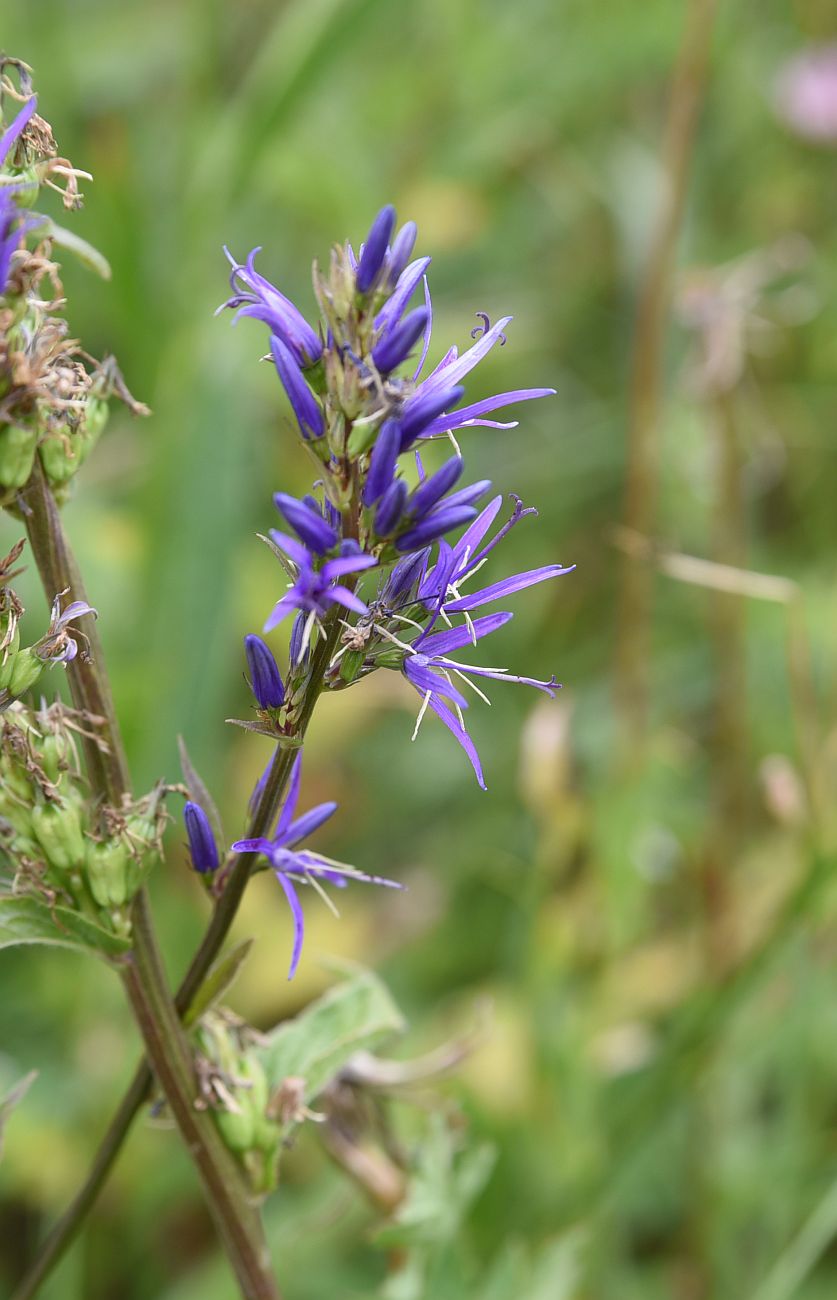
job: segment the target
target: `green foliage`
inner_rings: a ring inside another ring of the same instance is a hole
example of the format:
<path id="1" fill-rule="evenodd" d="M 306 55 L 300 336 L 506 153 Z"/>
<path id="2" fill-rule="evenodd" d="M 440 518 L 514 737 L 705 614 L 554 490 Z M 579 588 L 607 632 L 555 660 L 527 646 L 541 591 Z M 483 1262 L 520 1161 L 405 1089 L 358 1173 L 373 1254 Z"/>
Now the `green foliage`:
<path id="1" fill-rule="evenodd" d="M 0 896 L 0 948 L 26 944 L 44 944 L 67 948 L 106 958 L 117 958 L 130 949 L 130 941 L 103 928 L 69 908 L 54 905 L 31 896 Z"/>
<path id="2" fill-rule="evenodd" d="M 361 1051 L 373 1051 L 405 1027 L 403 1019 L 384 984 L 370 971 L 359 969 L 311 1004 L 292 1021 L 279 1025 L 269 1036 L 258 1054 L 264 1067 L 271 1089 L 279 1088 L 289 1076 L 302 1079 L 301 1102 L 310 1105 L 353 1055 Z M 284 1128 L 287 1133 L 296 1121 L 291 1117 Z"/>

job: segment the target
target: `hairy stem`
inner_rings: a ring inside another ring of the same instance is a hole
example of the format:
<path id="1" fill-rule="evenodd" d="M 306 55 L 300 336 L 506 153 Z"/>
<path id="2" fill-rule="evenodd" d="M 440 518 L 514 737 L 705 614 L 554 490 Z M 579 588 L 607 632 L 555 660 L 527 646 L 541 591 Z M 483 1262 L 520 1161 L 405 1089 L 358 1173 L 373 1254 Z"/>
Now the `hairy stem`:
<path id="1" fill-rule="evenodd" d="M 258 1212 L 250 1203 L 242 1172 L 221 1138 L 211 1115 L 194 1108 L 197 1089 L 190 1046 L 167 986 L 145 891 L 139 891 L 132 910 L 134 948 L 122 971 L 123 983 L 141 1033 L 150 1065 L 162 1088 L 177 1126 L 200 1176 L 210 1211 L 246 1300 L 280 1300 Z M 98 640 L 90 639 L 90 654 L 79 656 L 69 667 L 70 688 L 77 707 L 97 716 L 107 748 L 103 750 L 91 741 L 84 746 L 89 778 L 96 793 L 105 801 L 119 807 L 129 792 L 127 768 L 114 713 L 112 697 Z M 68 588 L 71 600 L 84 597 L 79 574 L 52 494 L 38 466 L 23 501 L 29 539 L 48 598 Z M 30 1278 L 23 1281 L 20 1297 L 35 1294 Z M 73 1234 L 82 1220 L 76 1215 L 71 1225 Z M 227 909 L 232 919 L 237 902 Z"/>
<path id="2" fill-rule="evenodd" d="M 105 1134 L 84 1183 L 45 1241 L 36 1260 L 15 1294 L 14 1300 L 31 1300 L 66 1252 L 108 1177 L 136 1116 L 147 1096 L 152 1080 L 152 1071 L 147 1061 L 142 1061 Z M 254 854 L 238 854 L 233 857 L 224 891 L 216 903 L 208 927 L 177 992 L 175 1006 L 181 1018 L 188 1012 L 200 987 L 228 934 L 256 860 Z M 296 750 L 278 746 L 268 777 L 247 831 L 248 839 L 267 834 L 275 818 L 288 781 Z M 314 649 L 307 688 L 296 726 L 297 737 L 304 738 L 339 632 L 339 624 L 335 621 Z"/>

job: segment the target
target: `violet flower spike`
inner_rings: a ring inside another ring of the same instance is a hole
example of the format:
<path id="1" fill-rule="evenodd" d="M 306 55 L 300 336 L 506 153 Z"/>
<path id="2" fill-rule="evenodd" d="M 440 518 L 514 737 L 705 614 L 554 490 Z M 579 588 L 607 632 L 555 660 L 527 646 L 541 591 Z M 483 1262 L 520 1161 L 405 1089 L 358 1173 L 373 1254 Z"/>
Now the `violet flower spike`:
<path id="1" fill-rule="evenodd" d="M 190 855 L 194 869 L 201 874 L 213 872 L 219 867 L 219 854 L 209 819 L 201 806 L 189 800 L 184 807 L 183 816 L 188 838 Z"/>
<path id="2" fill-rule="evenodd" d="M 265 710 L 278 710 L 284 705 L 285 691 L 278 665 L 269 647 L 258 635 L 250 634 L 244 638 L 245 651 L 250 675 L 250 685 L 259 708 Z"/>
<path id="3" fill-rule="evenodd" d="M 360 872 L 351 867 L 297 847 L 300 843 L 328 820 L 336 810 L 338 804 L 331 802 L 320 804 L 299 817 L 295 817 L 300 789 L 302 754 L 300 753 L 294 763 L 287 793 L 273 836 L 238 840 L 231 847 L 239 853 L 256 853 L 266 857 L 284 891 L 293 916 L 294 934 L 288 979 L 292 979 L 299 965 L 304 938 L 304 915 L 296 885 L 312 885 L 322 894 L 322 882 L 342 888 L 353 880 L 394 888 L 402 888 L 398 882 Z"/>

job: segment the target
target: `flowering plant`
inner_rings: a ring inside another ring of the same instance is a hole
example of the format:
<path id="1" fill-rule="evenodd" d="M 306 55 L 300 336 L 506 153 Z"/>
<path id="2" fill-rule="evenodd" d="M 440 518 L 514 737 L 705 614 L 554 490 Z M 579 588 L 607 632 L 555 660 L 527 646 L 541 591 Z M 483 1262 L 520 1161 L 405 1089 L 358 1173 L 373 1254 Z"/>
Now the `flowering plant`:
<path id="1" fill-rule="evenodd" d="M 2 90 L 19 105 L 0 138 L 0 478 L 4 508 L 22 521 L 53 611 L 48 630 L 29 647 L 20 647 L 21 604 L 11 585 L 22 542 L 0 564 L 0 847 L 5 883 L 0 899 L 0 942 L 51 942 L 96 953 L 118 971 L 142 1035 L 147 1057 L 110 1129 L 92 1175 L 17 1294 L 32 1296 L 72 1235 L 151 1087 L 157 1088 L 193 1159 L 224 1246 L 244 1296 L 278 1296 L 256 1202 L 274 1187 L 282 1143 L 320 1097 L 350 1070 L 356 1087 L 375 1081 L 374 1058 L 361 1057 L 401 1024 L 386 990 L 368 974 L 357 974 L 303 1014 L 291 1041 L 284 1026 L 264 1037 L 217 1005 L 245 953 L 222 948 L 249 880 L 255 872 L 272 871 L 290 908 L 293 933 L 287 965 L 292 979 L 303 957 L 305 889 L 323 897 L 357 882 L 399 889 L 402 883 L 332 860 L 306 844 L 337 807 L 330 801 L 298 814 L 305 736 L 320 697 L 354 686 L 378 670 L 401 673 L 420 698 L 414 740 L 428 711 L 436 715 L 462 748 L 484 789 L 483 767 L 466 723 L 470 691 L 480 700 L 493 682 L 520 682 L 552 696 L 558 684 L 470 661 L 470 652 L 513 617 L 501 604 L 521 590 L 571 571 L 556 562 L 506 576 L 494 571 L 495 553 L 511 530 L 536 512 L 514 496 L 507 518 L 488 481 L 466 482 L 459 439 L 478 426 L 513 428 L 517 421 L 494 418 L 506 409 L 553 393 L 549 388 L 513 390 L 469 401 L 464 382 L 494 347 L 504 345 L 510 316 L 493 325 L 483 313 L 465 352 L 452 347 L 429 369 L 433 319 L 428 256 L 413 257 L 418 231 L 411 221 L 397 230 L 393 207 L 380 210 L 357 253 L 349 243 L 333 247 L 326 270 L 314 265 L 314 289 L 321 316 L 316 326 L 255 267 L 257 248 L 241 263 L 229 254 L 231 295 L 222 307 L 267 328 L 268 354 L 290 406 L 295 438 L 316 469 L 311 493 L 300 499 L 278 490 L 272 499 L 280 522 L 261 537 L 277 561 L 277 589 L 265 598 L 265 626 L 244 636 L 244 655 L 255 715 L 237 723 L 274 744 L 237 838 L 228 843 L 212 798 L 183 749 L 183 783 L 133 795 L 94 619 L 61 522 L 59 507 L 105 425 L 110 397 L 141 413 L 111 358 L 96 365 L 68 337 L 59 299 L 54 248 L 67 240 L 58 226 L 34 211 L 42 186 L 62 183 L 67 206 L 76 206 L 78 171 L 58 155 L 23 65 L 5 61 Z M 213 905 L 209 926 L 179 991 L 172 996 L 162 970 L 144 881 L 161 858 L 167 799 L 184 794 L 183 820 L 191 862 Z M 48 666 L 60 662 L 67 669 L 74 708 L 27 701 Z M 289 652 L 283 670 L 265 638 L 290 619 Z M 434 470 L 435 442 L 448 454 Z M 312 1050 L 323 1035 L 329 1051 Z"/>

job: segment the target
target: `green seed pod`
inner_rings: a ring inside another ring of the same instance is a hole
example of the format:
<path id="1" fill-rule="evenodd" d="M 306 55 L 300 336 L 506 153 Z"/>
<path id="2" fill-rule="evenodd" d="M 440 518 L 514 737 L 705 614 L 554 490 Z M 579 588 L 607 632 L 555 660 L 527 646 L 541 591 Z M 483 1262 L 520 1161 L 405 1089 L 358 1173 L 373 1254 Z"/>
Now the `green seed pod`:
<path id="1" fill-rule="evenodd" d="M 7 688 L 14 697 L 19 697 L 32 687 L 39 680 L 45 664 L 34 652 L 30 647 L 19 651 L 14 655 Z"/>
<path id="2" fill-rule="evenodd" d="M 77 435 L 78 461 L 79 466 L 85 461 L 101 436 L 106 426 L 109 415 L 109 405 L 103 398 L 92 395 L 87 398 L 83 419 Z"/>
<path id="3" fill-rule="evenodd" d="M 343 656 L 340 663 L 340 678 L 347 683 L 353 682 L 356 678 L 363 664 L 365 657 L 364 651 L 360 650 L 349 650 Z"/>
<path id="4" fill-rule="evenodd" d="M 55 784 L 59 782 L 62 771 L 66 769 L 71 752 L 71 747 L 65 735 L 54 733 L 48 733 L 40 743 L 39 752 L 42 768 L 48 780 Z"/>
<path id="5" fill-rule="evenodd" d="M 37 441 L 36 429 L 18 425 L 0 426 L 0 485 L 9 489 L 16 489 L 24 486 L 29 478 L 33 465 Z"/>
<path id="6" fill-rule="evenodd" d="M 51 485 L 62 485 L 68 482 L 79 467 L 80 461 L 75 438 L 71 439 L 68 432 L 62 431 L 46 435 L 39 444 L 38 450 L 44 470 Z"/>
<path id="7" fill-rule="evenodd" d="M 98 905 L 104 909 L 118 908 L 125 905 L 129 897 L 128 881 L 131 856 L 129 849 L 122 839 L 118 838 L 88 845 L 86 879 L 94 899 Z"/>
<path id="8" fill-rule="evenodd" d="M 78 810 L 69 803 L 63 805 L 35 805 L 31 811 L 32 828 L 51 865 L 58 871 L 68 871 L 86 863 L 86 846 Z"/>
<path id="9" fill-rule="evenodd" d="M 242 1108 L 241 1112 L 236 1114 L 228 1110 L 217 1110 L 213 1112 L 216 1123 L 225 1143 L 230 1150 L 237 1154 L 243 1155 L 252 1148 L 255 1129 L 254 1119 L 252 1113 L 248 1109 Z"/>

